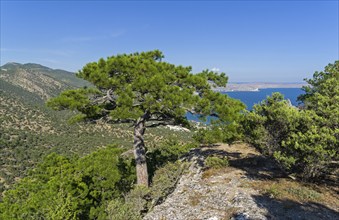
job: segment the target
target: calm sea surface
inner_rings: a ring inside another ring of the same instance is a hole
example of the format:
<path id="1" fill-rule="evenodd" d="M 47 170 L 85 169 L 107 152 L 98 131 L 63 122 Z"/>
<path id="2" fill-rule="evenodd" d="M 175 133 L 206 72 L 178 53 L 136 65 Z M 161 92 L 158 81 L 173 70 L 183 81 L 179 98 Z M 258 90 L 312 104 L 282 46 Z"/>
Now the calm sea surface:
<path id="1" fill-rule="evenodd" d="M 254 104 L 260 103 L 263 100 L 268 96 L 275 92 L 279 92 L 284 95 L 285 99 L 289 99 L 293 105 L 297 106 L 298 105 L 297 98 L 300 94 L 303 94 L 303 91 L 299 88 L 275 88 L 273 89 L 261 89 L 258 91 L 253 92 L 251 91 L 243 91 L 229 92 L 225 92 L 225 95 L 226 94 L 233 98 L 238 99 L 244 103 L 246 104 L 248 110 L 251 110 Z"/>
<path id="2" fill-rule="evenodd" d="M 272 89 L 261 89 L 258 91 L 242 91 L 226 92 L 222 92 L 233 98 L 238 99 L 244 103 L 246 104 L 248 110 L 251 110 L 254 104 L 260 103 L 263 100 L 268 96 L 275 92 L 279 92 L 284 95 L 284 99 L 289 99 L 293 105 L 297 106 L 298 105 L 297 98 L 300 94 L 303 94 L 303 91 L 299 88 L 276 88 Z M 188 113 L 187 116 L 188 120 L 191 120 L 198 121 L 198 117 L 194 115 Z"/>

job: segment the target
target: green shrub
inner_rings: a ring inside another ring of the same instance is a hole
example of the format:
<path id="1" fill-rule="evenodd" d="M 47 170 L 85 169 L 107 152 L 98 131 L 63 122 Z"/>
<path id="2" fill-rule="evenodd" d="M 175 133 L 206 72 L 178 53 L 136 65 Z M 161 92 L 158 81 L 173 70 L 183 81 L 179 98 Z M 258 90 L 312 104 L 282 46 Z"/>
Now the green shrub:
<path id="1" fill-rule="evenodd" d="M 207 145 L 211 145 L 211 144 L 223 142 L 226 143 L 231 143 L 242 138 L 241 126 L 236 122 L 228 123 L 229 124 L 221 123 L 217 123 L 216 121 L 216 123 L 206 127 L 207 128 L 201 128 L 197 130 L 193 137 L 194 140 L 201 144 Z"/>
<path id="2" fill-rule="evenodd" d="M 192 143 L 190 144 L 182 144 L 174 140 L 168 140 L 168 141 L 161 145 L 156 148 L 150 150 L 147 154 L 147 158 L 149 174 L 150 178 L 152 178 L 156 170 L 165 165 L 166 163 L 171 162 L 175 162 L 186 154 L 192 149 L 197 147 L 197 145 Z"/>
<path id="3" fill-rule="evenodd" d="M 318 200 L 321 196 L 322 195 L 313 190 L 309 189 L 305 187 L 301 187 L 297 188 L 290 188 L 286 189 L 289 193 L 294 195 L 295 196 L 299 199 L 303 201 L 311 200 L 314 201 Z"/>
<path id="4" fill-rule="evenodd" d="M 221 157 L 215 156 L 208 156 L 205 161 L 205 166 L 207 166 L 209 168 L 216 168 L 216 169 L 225 167 L 229 166 L 229 162 L 227 158 L 228 157 L 219 158 Z"/>
<path id="5" fill-rule="evenodd" d="M 149 203 L 151 199 L 150 198 L 150 189 L 146 187 L 141 185 L 141 186 L 136 185 L 134 189 L 132 189 L 125 197 L 125 203 L 131 207 L 133 212 L 138 213 L 139 216 L 141 216 L 146 213 L 149 209 L 150 204 Z"/>
<path id="6" fill-rule="evenodd" d="M 124 200 L 119 200 L 113 199 L 108 205 L 106 209 L 107 214 L 109 219 L 139 219 L 153 207 L 163 202 L 170 193 L 172 193 L 175 188 L 177 183 L 182 175 L 188 167 L 188 163 L 174 159 L 177 158 L 189 149 L 187 146 L 183 146 L 178 144 L 173 145 L 169 144 L 173 147 L 169 148 L 162 147 L 157 149 L 157 155 L 159 159 L 168 158 L 176 161 L 174 162 L 168 162 L 163 165 L 160 168 L 156 169 L 153 177 L 151 186 L 150 188 L 146 188 L 142 186 L 137 186 L 133 189 L 126 195 Z"/>
<path id="7" fill-rule="evenodd" d="M 198 143 L 206 145 L 210 145 L 218 142 L 222 142 L 222 137 L 223 133 L 220 129 L 210 127 L 206 128 L 198 129 L 194 135 L 193 134 L 193 139 L 197 141 Z"/>
<path id="8" fill-rule="evenodd" d="M 28 177 L 23 178 L 20 182 L 14 185 L 13 189 L 6 191 L 2 203 L 0 203 L 0 219 L 106 219 L 105 210 L 107 203 L 113 199 L 120 198 L 131 189 L 132 185 L 135 180 L 135 171 L 129 160 L 123 159 L 120 156 L 123 151 L 122 149 L 112 146 L 97 151 L 85 157 L 72 160 L 55 153 L 49 155 L 30 173 Z"/>
<path id="9" fill-rule="evenodd" d="M 281 194 L 281 189 L 276 185 L 278 184 L 273 184 L 267 189 L 266 190 L 266 194 L 270 196 L 271 197 L 275 198 L 279 198 L 279 197 Z"/>
<path id="10" fill-rule="evenodd" d="M 184 162 L 177 161 L 173 163 L 171 162 L 167 163 L 166 165 L 156 171 L 153 180 L 150 190 L 150 194 L 152 199 L 152 206 L 154 206 L 163 202 L 170 193 L 172 193 L 175 188 L 177 183 L 182 175 L 188 167 L 188 163 Z"/>
<path id="11" fill-rule="evenodd" d="M 254 106 L 252 111 L 245 114 L 245 119 L 243 123 L 243 129 L 245 133 L 247 141 L 259 149 L 265 154 L 274 157 L 286 171 L 296 173 L 305 180 L 311 181 L 319 179 L 330 173 L 335 169 L 331 165 L 339 160 L 338 152 L 339 122 L 339 61 L 325 67 L 325 72 L 317 72 L 313 75 L 313 79 L 306 80 L 310 85 L 303 88 L 305 93 L 298 98 L 303 102 L 303 106 L 299 109 L 288 104 L 281 94 L 275 93 L 259 104 Z"/>
<path id="12" fill-rule="evenodd" d="M 150 189 L 144 186 L 137 186 L 133 189 L 122 199 L 114 199 L 110 201 L 106 209 L 107 217 L 112 220 L 141 220 L 143 215 L 149 210 L 150 204 Z"/>
<path id="13" fill-rule="evenodd" d="M 107 217 L 107 219 L 112 220 L 141 220 L 141 217 L 137 211 L 135 211 L 134 206 L 132 203 L 127 203 L 123 200 L 113 199 L 115 200 L 110 201 L 106 209 Z"/>

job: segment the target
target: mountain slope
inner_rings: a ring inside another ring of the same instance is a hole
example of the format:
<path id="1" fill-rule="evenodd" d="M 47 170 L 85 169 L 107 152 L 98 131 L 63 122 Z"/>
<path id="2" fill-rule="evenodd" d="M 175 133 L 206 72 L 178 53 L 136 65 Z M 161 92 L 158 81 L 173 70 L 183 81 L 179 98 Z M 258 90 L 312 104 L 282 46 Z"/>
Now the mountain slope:
<path id="1" fill-rule="evenodd" d="M 20 96 L 24 95 L 29 96 L 28 100 L 44 101 L 59 94 L 62 90 L 69 89 L 79 87 L 87 86 L 91 85 L 89 83 L 83 80 L 76 77 L 74 73 L 69 72 L 62 70 L 56 70 L 37 64 L 30 63 L 26 64 L 14 63 L 8 63 L 0 67 L 0 90 L 11 93 L 14 93 Z"/>

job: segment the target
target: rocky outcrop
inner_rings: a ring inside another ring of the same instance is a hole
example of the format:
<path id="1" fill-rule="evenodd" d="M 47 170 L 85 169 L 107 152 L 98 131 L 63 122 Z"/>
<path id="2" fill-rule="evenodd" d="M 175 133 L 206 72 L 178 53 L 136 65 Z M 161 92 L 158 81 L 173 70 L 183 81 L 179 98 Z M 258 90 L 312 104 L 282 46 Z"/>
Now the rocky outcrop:
<path id="1" fill-rule="evenodd" d="M 243 171 L 236 169 L 229 168 L 223 169 L 223 172 L 211 177 L 203 177 L 204 164 L 204 160 L 208 154 L 204 154 L 204 151 L 196 150 L 191 152 L 187 160 L 192 162 L 190 167 L 188 173 L 181 178 L 174 192 L 168 197 L 164 203 L 156 207 L 144 217 L 144 220 L 167 219 L 175 220 L 192 219 L 207 219 L 211 220 L 226 219 L 235 216 L 235 219 L 246 219 L 249 217 L 256 219 L 265 219 L 266 211 L 258 206 L 250 195 L 258 194 L 255 190 L 242 187 L 242 184 L 245 177 Z"/>
<path id="2" fill-rule="evenodd" d="M 197 149 L 193 150 L 185 160 L 192 162 L 189 169 L 182 177 L 179 181 L 175 190 L 163 203 L 155 207 L 144 218 L 144 220 L 196 220 L 200 219 L 213 220 L 232 219 L 236 220 L 253 219 L 338 219 L 338 210 L 334 210 L 321 205 L 307 204 L 302 205 L 297 202 L 274 199 L 267 195 L 262 195 L 262 193 L 251 186 L 252 183 L 260 179 L 275 178 L 280 175 L 278 167 L 271 161 L 263 157 L 253 149 L 246 146 L 234 146 L 222 145 L 217 147 Z M 210 155 L 221 155 L 230 158 L 230 167 L 206 170 L 204 164 L 205 158 Z"/>

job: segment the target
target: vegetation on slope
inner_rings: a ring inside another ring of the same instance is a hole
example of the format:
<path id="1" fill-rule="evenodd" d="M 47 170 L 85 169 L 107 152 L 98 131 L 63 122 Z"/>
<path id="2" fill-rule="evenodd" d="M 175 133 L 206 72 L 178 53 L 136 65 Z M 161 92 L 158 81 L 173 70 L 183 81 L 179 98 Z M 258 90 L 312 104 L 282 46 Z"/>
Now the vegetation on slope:
<path id="1" fill-rule="evenodd" d="M 0 137 L 0 155 L 2 159 L 0 166 L 0 192 L 11 186 L 14 181 L 26 176 L 28 170 L 36 165 L 47 154 L 54 152 L 67 156 L 77 155 L 81 156 L 86 155 L 104 146 L 114 143 L 128 148 L 132 146 L 131 140 L 133 133 L 132 129 L 127 125 L 123 124 L 119 125 L 110 125 L 103 123 L 99 123 L 86 125 L 82 124 L 68 124 L 67 119 L 74 114 L 66 111 L 60 112 L 51 111 L 42 106 L 26 103 L 18 97 L 10 97 L 5 93 L 0 93 L 0 128 L 1 132 Z M 169 138 L 177 139 L 183 142 L 188 142 L 192 141 L 190 132 L 171 131 L 165 127 L 163 128 L 150 128 L 148 133 L 145 137 L 145 141 L 149 148 L 153 148 L 164 141 Z"/>
<path id="2" fill-rule="evenodd" d="M 140 214 L 147 211 L 166 197 L 173 189 L 178 179 L 185 169 L 185 163 L 174 161 L 181 156 L 194 146 L 190 145 L 183 146 L 180 144 L 172 142 L 163 147 L 165 151 L 161 151 L 157 150 L 148 152 L 152 162 L 151 171 L 154 174 L 151 187 L 147 189 L 137 187 L 132 189 L 136 179 L 135 170 L 135 161 L 131 155 L 127 155 L 121 154 L 127 149 L 115 146 L 107 146 L 83 157 L 68 157 L 53 153 L 45 157 L 43 161 L 30 171 L 28 176 L 24 178 L 10 190 L 6 191 L 3 201 L 0 205 L 0 218 L 5 219 L 105 219 L 109 218 L 116 219 L 124 212 L 122 219 L 126 217 L 124 210 L 125 206 L 129 211 L 128 215 L 134 214 L 136 218 L 139 218 Z M 154 160 L 155 157 L 160 160 Z"/>
<path id="3" fill-rule="evenodd" d="M 0 154 L 3 159 L 0 164 L 1 190 L 6 190 L 0 204 L 0 219 L 25 219 L 29 218 L 58 219 L 139 219 L 155 206 L 163 202 L 174 189 L 180 177 L 187 169 L 187 164 L 179 159 L 197 145 L 182 144 L 191 141 L 191 133 L 170 131 L 166 128 L 148 128 L 150 132 L 145 136 L 147 165 L 149 174 L 150 187 L 135 186 L 136 180 L 135 160 L 130 152 L 133 130 L 125 124 L 109 125 L 99 120 L 91 124 L 68 124 L 67 119 L 75 114 L 69 111 L 55 112 L 47 109 L 34 100 L 44 99 L 40 94 L 49 94 L 50 89 L 42 92 L 26 90 L 25 86 L 16 85 L 2 77 L 0 81 L 4 86 L 0 88 L 1 107 L 0 124 L 1 133 L 0 140 Z M 213 124 L 210 129 L 203 129 L 197 132 L 195 136 L 199 141 L 208 144 L 223 140 L 232 141 L 243 137 L 265 154 L 274 158 L 287 173 L 294 173 L 308 181 L 326 177 L 338 168 L 338 144 L 339 92 L 338 85 L 339 61 L 326 67 L 324 72 L 315 72 L 313 79 L 308 80 L 310 86 L 304 88 L 307 94 L 299 98 L 304 104 L 301 110 L 290 106 L 281 94 L 273 94 L 260 104 L 254 107 L 253 111 L 235 115 L 238 122 Z M 240 158 L 236 161 L 230 159 L 227 151 L 220 156 L 218 151 L 208 148 L 213 153 L 205 160 L 208 170 L 204 177 L 208 177 L 228 166 L 244 166 L 243 162 L 251 162 L 243 168 L 250 173 L 260 161 Z M 282 186 L 279 181 L 273 184 L 261 182 L 249 183 L 276 197 L 293 193 L 307 196 L 306 201 L 312 201 L 322 197 L 310 190 L 291 183 Z M 210 108 L 204 108 L 209 102 L 219 100 L 211 94 L 206 102 L 200 103 L 201 110 L 208 112 Z M 233 104 L 239 110 L 237 103 L 230 102 L 231 106 L 219 106 L 227 116 Z M 181 141 L 163 144 L 164 140 L 173 137 Z M 239 128 L 239 119 L 243 120 L 243 134 Z"/>
<path id="4" fill-rule="evenodd" d="M 148 175 L 144 137 L 147 127 L 154 127 L 166 125 L 173 125 L 188 126 L 186 112 L 192 112 L 202 117 L 215 116 L 216 122 L 223 131 L 233 131 L 239 127 L 237 122 L 241 111 L 245 110 L 245 105 L 238 100 L 230 98 L 226 95 L 212 90 L 211 84 L 215 86 L 226 86 L 228 78 L 225 74 L 207 70 L 193 75 L 191 67 L 177 66 L 163 61 L 164 56 L 162 52 L 157 50 L 147 52 L 128 54 L 120 54 L 86 64 L 78 74 L 78 76 L 94 84 L 95 88 L 86 88 L 64 91 L 59 96 L 48 101 L 48 105 L 57 110 L 70 109 L 79 112 L 77 119 L 90 122 L 102 120 L 113 123 L 129 122 L 134 129 L 133 138 L 133 144 L 137 174 L 137 184 L 148 186 Z"/>
<path id="5" fill-rule="evenodd" d="M 338 172 L 338 166 L 339 156 L 338 152 L 339 140 L 339 60 L 332 64 L 330 64 L 326 67 L 324 72 L 317 72 L 313 75 L 313 79 L 307 80 L 309 86 L 304 87 L 306 94 L 299 97 L 303 104 L 302 109 L 298 109 L 288 104 L 281 94 L 276 93 L 269 97 L 260 104 L 254 106 L 253 110 L 247 114 L 244 124 L 244 129 L 249 142 L 260 149 L 263 153 L 274 157 L 286 171 L 298 174 L 300 174 L 303 179 L 316 181 L 321 177 L 327 176 L 335 171 Z"/>
<path id="6" fill-rule="evenodd" d="M 77 88 L 85 86 L 90 86 L 90 83 L 76 77 L 75 73 L 73 73 L 61 70 L 54 70 L 44 66 L 37 64 L 27 63 L 29 64 L 8 63 L 0 67 L 0 89 L 20 96 L 29 97 L 28 101 L 33 102 L 40 101 L 45 101 L 49 98 L 54 97 L 62 91 L 66 89 Z"/>
<path id="7" fill-rule="evenodd" d="M 27 171 L 41 161 L 44 156 L 54 152 L 67 156 L 77 155 L 82 156 L 86 155 L 100 148 L 109 144 L 115 143 L 121 146 L 128 147 L 132 145 L 131 140 L 133 133 L 132 129 L 126 124 L 114 125 L 109 125 L 100 121 L 96 123 L 84 125 L 83 123 L 73 124 L 68 123 L 68 119 L 74 115 L 74 113 L 67 111 L 56 112 L 44 106 L 44 102 L 38 93 L 30 92 L 24 88 L 26 86 L 15 85 L 0 78 L 0 155 L 1 159 L 0 164 L 0 199 L 3 191 L 11 187 L 14 182 L 27 175 Z M 164 141 L 168 138 L 175 138 L 184 142 L 190 141 L 191 134 L 188 132 L 171 131 L 167 128 L 149 128 L 149 132 L 145 137 L 146 144 L 151 148 Z M 9 71 L 11 66 L 20 65 L 12 69 L 15 71 L 23 66 L 28 70 L 25 83 L 33 84 L 27 81 L 35 77 L 31 74 L 35 68 L 28 69 L 27 65 L 9 64 L 1 67 Z M 45 83 L 43 88 L 48 87 Z M 59 80 L 58 83 L 63 84 Z"/>

